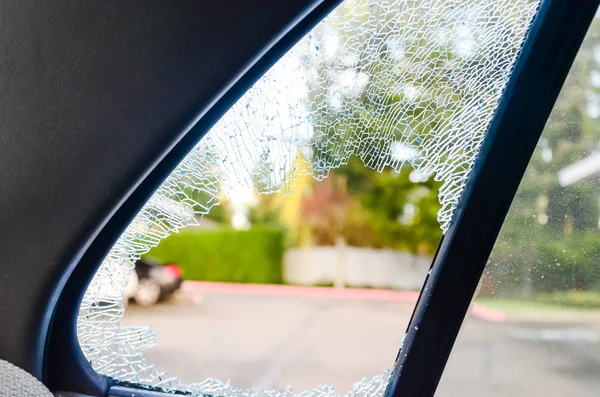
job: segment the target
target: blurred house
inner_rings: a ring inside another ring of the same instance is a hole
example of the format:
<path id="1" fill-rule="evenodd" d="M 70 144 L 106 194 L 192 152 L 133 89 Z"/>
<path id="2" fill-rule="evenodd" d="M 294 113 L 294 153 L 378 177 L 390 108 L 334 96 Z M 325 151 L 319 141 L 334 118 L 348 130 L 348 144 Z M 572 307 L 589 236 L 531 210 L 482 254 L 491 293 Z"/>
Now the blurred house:
<path id="1" fill-rule="evenodd" d="M 565 187 L 584 180 L 600 180 L 600 151 L 570 165 L 562 170 L 558 174 L 559 184 L 563 187 Z"/>

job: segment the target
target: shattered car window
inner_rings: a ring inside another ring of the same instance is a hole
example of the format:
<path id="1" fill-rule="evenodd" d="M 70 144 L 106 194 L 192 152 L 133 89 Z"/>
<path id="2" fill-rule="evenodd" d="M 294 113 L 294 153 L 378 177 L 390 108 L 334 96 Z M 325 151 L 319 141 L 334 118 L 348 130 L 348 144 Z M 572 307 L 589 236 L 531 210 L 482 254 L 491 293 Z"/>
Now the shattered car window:
<path id="1" fill-rule="evenodd" d="M 143 350 L 155 343 L 150 327 L 123 327 L 119 325 L 124 309 L 121 302 L 131 269 L 138 258 L 171 234 L 196 223 L 215 206 L 238 189 L 255 189 L 260 193 L 293 193 L 295 180 L 307 174 L 319 180 L 327 178 L 330 172 L 357 157 L 365 166 L 380 171 L 389 167 L 399 173 L 404 166 L 413 167 L 415 179 L 432 177 L 440 183 L 438 221 L 442 232 L 447 229 L 469 173 L 537 8 L 537 2 L 525 0 L 476 0 L 374 1 L 346 0 L 276 63 L 217 123 L 168 177 L 121 236 L 102 264 L 87 291 L 80 308 L 78 323 L 78 337 L 83 353 L 97 372 L 115 379 L 170 390 L 181 390 L 198 394 L 259 396 L 263 391 L 239 390 L 228 383 L 213 379 L 186 386 L 146 362 Z M 383 396 L 389 373 L 384 374 L 358 382 L 346 396 Z M 288 390 L 272 392 L 271 396 L 339 396 L 333 388 L 323 386 L 297 395 Z"/>

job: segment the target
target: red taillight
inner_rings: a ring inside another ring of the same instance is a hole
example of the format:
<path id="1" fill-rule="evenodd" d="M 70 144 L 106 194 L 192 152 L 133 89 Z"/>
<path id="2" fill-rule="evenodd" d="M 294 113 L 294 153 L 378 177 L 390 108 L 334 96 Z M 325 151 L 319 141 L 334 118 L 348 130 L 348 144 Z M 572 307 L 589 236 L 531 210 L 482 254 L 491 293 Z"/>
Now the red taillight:
<path id="1" fill-rule="evenodd" d="M 170 264 L 164 267 L 164 274 L 169 277 L 173 279 L 176 279 L 181 277 L 181 271 L 179 267 L 174 264 Z"/>

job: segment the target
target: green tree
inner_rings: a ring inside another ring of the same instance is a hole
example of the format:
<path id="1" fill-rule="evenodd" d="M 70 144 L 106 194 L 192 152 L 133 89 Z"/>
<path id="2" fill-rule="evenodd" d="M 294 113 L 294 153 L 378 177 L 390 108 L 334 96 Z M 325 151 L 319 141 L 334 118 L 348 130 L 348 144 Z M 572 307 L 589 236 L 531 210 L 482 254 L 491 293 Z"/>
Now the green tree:
<path id="1" fill-rule="evenodd" d="M 404 167 L 398 172 L 388 167 L 379 172 L 365 167 L 358 158 L 354 157 L 347 164 L 339 169 L 337 173 L 347 178 L 348 191 L 353 200 L 345 224 L 344 233 L 349 244 L 381 248 L 392 248 L 416 253 L 433 254 L 442 235 L 437 218 L 437 213 L 440 207 L 438 196 L 439 183 L 430 178 L 415 182 L 411 181 L 411 173 L 415 172 L 409 167 Z"/>
<path id="2" fill-rule="evenodd" d="M 333 18 L 320 42 L 315 37 L 317 51 L 327 46 L 327 37 L 337 36 L 341 47 L 350 48 L 358 58 L 350 62 L 333 57 L 322 56 L 310 75 L 319 76 L 309 82 L 309 98 L 314 135 L 312 143 L 313 169 L 320 178 L 333 168 L 337 174 L 346 177 L 348 191 L 352 198 L 344 231 L 348 244 L 401 249 L 412 252 L 433 253 L 441 236 L 437 215 L 440 206 L 437 196 L 442 183 L 434 182 L 434 175 L 418 175 L 409 163 L 419 157 L 418 147 L 430 147 L 429 141 L 446 142 L 455 148 L 441 153 L 436 161 L 452 165 L 454 174 L 465 173 L 470 165 L 469 156 L 461 156 L 461 150 L 470 150 L 470 142 L 456 141 L 453 128 L 443 128 L 450 114 L 459 114 L 463 104 L 478 105 L 477 98 L 470 102 L 471 86 L 486 87 L 486 84 L 475 84 L 478 79 L 490 78 L 489 59 L 500 58 L 485 51 L 505 51 L 502 45 L 462 59 L 451 40 L 431 50 L 428 46 L 432 41 L 430 28 L 412 29 L 415 21 L 399 7 L 397 14 L 390 9 L 379 15 L 376 6 L 365 13 L 349 15 L 342 13 Z M 414 152 L 411 158 L 396 158 L 395 147 Z M 452 64 L 460 64 L 460 73 L 470 73 L 470 78 L 456 78 Z M 382 28 L 375 35 L 371 29 L 362 27 L 373 23 L 374 18 Z M 401 34 L 403 26 L 411 26 L 409 39 Z M 477 92 L 482 96 L 496 92 L 496 88 L 489 87 L 490 92 Z M 314 49 L 308 48 L 308 57 Z"/>
<path id="3" fill-rule="evenodd" d="M 446 42 L 425 26 L 425 22 L 416 22 L 410 13 L 402 11 L 402 7 L 385 9 L 366 1 L 358 0 L 347 5 L 354 10 L 363 7 L 365 12 L 345 13 L 343 7 L 329 18 L 329 24 L 314 33 L 303 55 L 311 69 L 307 71 L 308 101 L 314 134 L 310 143 L 312 168 L 318 179 L 326 177 L 331 170 L 346 178 L 350 200 L 341 233 L 350 245 L 396 248 L 413 252 L 433 253 L 441 235 L 440 227 L 436 219 L 440 205 L 437 198 L 441 184 L 434 181 L 435 175 L 418 175 L 409 163 L 416 164 L 418 155 L 424 157 L 428 153 L 418 152 L 417 147 L 431 147 L 430 141 L 443 142 L 448 150 L 440 150 L 435 161 L 446 164 L 453 169 L 450 178 L 461 179 L 470 165 L 471 156 L 462 156 L 463 150 L 470 151 L 475 143 L 455 137 L 455 130 L 446 124 L 450 114 L 460 114 L 463 109 L 482 105 L 482 98 L 498 94 L 498 88 L 485 84 L 485 80 L 504 72 L 505 64 L 490 65 L 490 59 L 507 59 L 489 51 L 506 52 L 507 47 L 498 42 L 467 56 L 456 50 L 457 42 L 452 40 Z M 318 56 L 314 63 L 314 52 L 327 51 L 328 42 L 333 36 L 340 48 L 351 49 L 343 56 Z M 504 18 L 500 16 L 491 22 L 500 33 L 498 40 L 517 40 Z M 411 153 L 403 158 L 395 153 L 395 147 Z"/>

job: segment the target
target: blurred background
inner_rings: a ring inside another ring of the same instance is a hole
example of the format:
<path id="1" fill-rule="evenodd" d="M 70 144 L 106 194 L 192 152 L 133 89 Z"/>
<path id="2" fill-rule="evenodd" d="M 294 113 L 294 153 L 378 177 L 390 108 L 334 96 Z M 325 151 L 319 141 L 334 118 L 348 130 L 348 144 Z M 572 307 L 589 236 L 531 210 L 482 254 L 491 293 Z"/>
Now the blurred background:
<path id="1" fill-rule="evenodd" d="M 374 376 L 392 367 L 413 307 L 442 234 L 437 219 L 439 181 L 406 165 L 397 172 L 389 167 L 374 171 L 355 157 L 320 181 L 308 176 L 297 178 L 292 194 L 257 195 L 255 189 L 241 190 L 225 198 L 195 225 L 167 238 L 142 259 L 151 266 L 170 265 L 170 278 L 184 281 L 162 295 L 155 282 L 138 270 L 138 279 L 129 296 L 134 302 L 127 308 L 123 324 L 150 324 L 157 335 L 157 345 L 147 350 L 148 361 L 189 383 L 211 377 L 230 380 L 235 387 L 282 388 L 292 384 L 297 391 L 323 384 L 333 385 L 342 395 L 358 380 Z M 437 394 L 441 396 L 597 396 L 600 392 L 600 37 L 600 24 L 596 18 L 580 51 L 524 177 L 483 276 L 480 287 L 460 335 Z M 396 156 L 415 156 L 407 148 L 400 148 Z"/>

